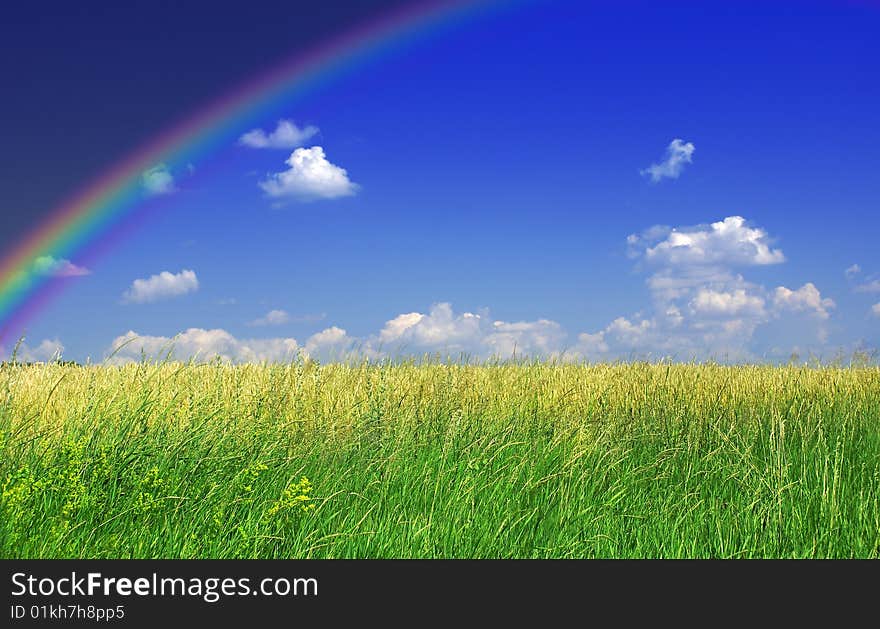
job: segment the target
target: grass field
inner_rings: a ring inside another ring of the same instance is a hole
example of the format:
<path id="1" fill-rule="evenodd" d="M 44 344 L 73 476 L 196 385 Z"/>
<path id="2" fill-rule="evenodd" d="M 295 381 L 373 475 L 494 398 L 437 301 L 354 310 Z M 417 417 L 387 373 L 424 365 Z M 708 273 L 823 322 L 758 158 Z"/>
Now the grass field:
<path id="1" fill-rule="evenodd" d="M 582 366 L 541 364 L 471 365 L 417 364 L 344 366 L 303 363 L 277 366 L 171 364 L 79 367 L 60 364 L 0 367 L 0 555 L 4 557 L 474 557 L 878 557 L 880 553 L 880 368 L 797 367 L 636 364 Z"/>

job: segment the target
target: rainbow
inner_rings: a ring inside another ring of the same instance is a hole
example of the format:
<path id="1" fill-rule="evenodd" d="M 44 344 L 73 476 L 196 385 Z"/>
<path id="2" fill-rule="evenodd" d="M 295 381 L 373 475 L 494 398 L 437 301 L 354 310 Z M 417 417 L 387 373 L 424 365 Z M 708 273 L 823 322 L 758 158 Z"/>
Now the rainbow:
<path id="1" fill-rule="evenodd" d="M 137 210 L 155 205 L 144 192 L 141 179 L 144 172 L 161 163 L 177 169 L 230 145 L 251 124 L 259 123 L 262 114 L 301 95 L 305 90 L 332 78 L 358 62 L 384 52 L 416 36 L 420 37 L 443 25 L 498 4 L 502 0 L 428 0 L 360 25 L 304 54 L 298 54 L 262 75 L 238 87 L 142 146 L 83 187 L 51 212 L 48 218 L 0 259 L 0 344 L 23 332 L 25 324 L 61 290 L 63 282 L 38 269 L 37 260 L 43 256 L 78 261 L 91 258 L 122 230 L 126 222 Z"/>

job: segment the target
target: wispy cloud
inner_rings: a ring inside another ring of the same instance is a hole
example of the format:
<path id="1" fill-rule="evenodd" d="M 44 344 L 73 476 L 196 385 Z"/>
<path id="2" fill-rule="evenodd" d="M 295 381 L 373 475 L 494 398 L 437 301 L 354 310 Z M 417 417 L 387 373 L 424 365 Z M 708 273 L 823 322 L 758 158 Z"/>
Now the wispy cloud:
<path id="1" fill-rule="evenodd" d="M 46 276 L 59 277 L 78 277 L 88 275 L 92 272 L 85 267 L 79 266 L 66 259 L 57 259 L 49 255 L 37 257 L 33 264 L 33 269 L 35 273 Z"/>
<path id="2" fill-rule="evenodd" d="M 872 306 L 872 311 L 874 315 L 880 317 L 880 302 Z"/>
<path id="3" fill-rule="evenodd" d="M 861 278 L 861 283 L 853 285 L 852 290 L 858 293 L 876 293 L 880 292 L 880 281 L 876 274 L 870 274 L 866 277 Z M 854 264 L 845 270 L 845 275 L 848 281 L 853 281 L 858 276 L 862 274 L 862 269 L 859 264 Z"/>
<path id="4" fill-rule="evenodd" d="M 880 279 L 875 279 L 856 286 L 854 290 L 861 293 L 871 293 L 880 292 Z"/>
<path id="5" fill-rule="evenodd" d="M 141 184 L 148 194 L 155 196 L 169 194 L 176 190 L 174 178 L 167 166 L 163 162 L 144 172 L 141 177 Z"/>
<path id="6" fill-rule="evenodd" d="M 160 165 L 142 173 L 142 184 L 148 193 L 154 195 L 159 195 L 171 193 L 175 190 L 174 178 L 164 165 Z"/>
<path id="7" fill-rule="evenodd" d="M 301 147 L 320 131 L 317 127 L 310 125 L 300 129 L 292 120 L 283 119 L 278 122 L 274 131 L 267 133 L 261 129 L 254 129 L 242 135 L 239 139 L 239 144 L 253 148 L 264 148 L 289 149 Z"/>
<path id="8" fill-rule="evenodd" d="M 129 288 L 123 295 L 123 303 L 147 303 L 179 296 L 197 291 L 199 287 L 199 282 L 194 271 L 190 270 L 183 270 L 176 274 L 166 271 L 153 275 L 148 278 L 134 280 Z"/>
<path id="9" fill-rule="evenodd" d="M 655 183 L 660 181 L 664 178 L 678 178 L 686 164 L 692 163 L 692 158 L 695 148 L 694 144 L 689 142 L 685 143 L 683 140 L 676 138 L 668 145 L 664 160 L 640 171 L 640 175 L 648 177 Z"/>
<path id="10" fill-rule="evenodd" d="M 329 162 L 326 157 L 323 148 L 318 145 L 307 149 L 303 148 L 296 149 L 285 162 L 289 166 L 288 170 L 271 175 L 259 185 L 269 197 L 277 199 L 291 199 L 301 201 L 310 201 L 320 199 L 330 199 L 355 195 L 359 188 L 358 185 L 350 181 L 346 170 Z"/>
<path id="11" fill-rule="evenodd" d="M 311 314 L 293 315 L 288 319 L 292 323 L 313 323 L 321 321 L 327 318 L 327 313 L 315 313 Z"/>

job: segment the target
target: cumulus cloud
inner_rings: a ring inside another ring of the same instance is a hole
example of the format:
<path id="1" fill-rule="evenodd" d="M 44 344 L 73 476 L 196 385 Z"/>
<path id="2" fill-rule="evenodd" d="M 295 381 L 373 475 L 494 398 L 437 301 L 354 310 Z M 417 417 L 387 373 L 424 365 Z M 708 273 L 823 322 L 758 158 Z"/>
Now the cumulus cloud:
<path id="1" fill-rule="evenodd" d="M 282 325 L 290 322 L 290 316 L 285 310 L 275 309 L 270 311 L 264 316 L 251 321 L 248 325 L 257 327 L 262 326 L 267 326 Z"/>
<path id="2" fill-rule="evenodd" d="M 66 259 L 61 258 L 57 259 L 49 255 L 37 257 L 33 264 L 33 268 L 34 272 L 40 275 L 56 277 L 76 277 L 88 275 L 92 272 L 85 267 L 79 266 Z"/>
<path id="3" fill-rule="evenodd" d="M 162 195 L 171 193 L 176 190 L 174 178 L 166 165 L 161 163 L 144 172 L 141 177 L 142 185 L 149 195 Z"/>
<path id="4" fill-rule="evenodd" d="M 822 298 L 817 289 L 809 282 L 796 291 L 780 287 L 770 296 L 754 285 L 726 290 L 703 288 L 692 291 L 688 299 L 658 304 L 652 315 L 619 316 L 597 332 L 581 332 L 571 341 L 560 323 L 547 319 L 509 322 L 493 318 L 486 309 L 479 312 L 456 312 L 448 302 L 435 303 L 427 312 L 409 312 L 390 318 L 378 332 L 364 336 L 352 336 L 343 328 L 334 325 L 309 336 L 302 344 L 294 338 L 240 339 L 221 329 L 191 328 L 174 337 L 140 335 L 131 331 L 114 340 L 108 352 L 111 362 L 120 363 L 147 358 L 207 361 L 217 359 L 230 362 L 284 362 L 307 357 L 323 361 L 376 360 L 438 354 L 444 358 L 492 359 L 531 358 L 567 360 L 614 360 L 622 358 L 652 358 L 752 360 L 757 356 L 748 348 L 754 329 L 790 312 L 804 312 L 816 319 L 825 319 L 834 302 Z"/>
<path id="5" fill-rule="evenodd" d="M 575 347 L 575 354 L 586 357 L 595 357 L 607 355 L 610 349 L 604 338 L 604 331 L 596 333 L 582 333 L 577 336 L 577 343 Z"/>
<path id="6" fill-rule="evenodd" d="M 133 281 L 130 287 L 123 295 L 123 303 L 146 303 L 174 297 L 197 291 L 200 286 L 195 272 L 191 270 L 184 270 L 175 274 L 165 271 L 145 279 L 137 279 Z"/>
<path id="7" fill-rule="evenodd" d="M 646 337 L 657 325 L 655 320 L 644 319 L 635 323 L 624 317 L 619 317 L 612 321 L 602 333 L 604 338 L 613 337 L 619 342 L 631 348 L 643 343 Z"/>
<path id="8" fill-rule="evenodd" d="M 379 340 L 384 343 L 395 341 L 403 336 L 407 330 L 419 323 L 426 315 L 416 312 L 412 312 L 399 315 L 391 320 L 387 321 L 384 327 L 379 334 Z"/>
<path id="9" fill-rule="evenodd" d="M 668 228 L 657 226 L 648 229 L 640 235 L 630 235 L 627 240 L 632 256 L 642 255 L 647 262 L 670 267 L 701 266 L 720 266 L 729 267 L 778 264 L 786 261 L 781 249 L 773 249 L 768 234 L 761 228 L 749 226 L 742 216 L 730 216 L 720 221 L 696 227 Z"/>
<path id="10" fill-rule="evenodd" d="M 311 358 L 326 362 L 336 361 L 343 362 L 350 359 L 376 359 L 381 357 L 380 353 L 374 350 L 368 342 L 349 336 L 346 330 L 336 326 L 332 326 L 309 337 L 306 341 L 304 349 L 304 354 Z"/>
<path id="11" fill-rule="evenodd" d="M 320 199 L 330 199 L 355 195 L 359 188 L 358 185 L 350 181 L 346 170 L 328 161 L 322 147 L 314 146 L 310 148 L 297 148 L 286 161 L 290 169 L 270 175 L 258 184 L 269 197 L 277 199 L 291 199 L 301 201 L 310 201 Z"/>
<path id="12" fill-rule="evenodd" d="M 141 360 L 144 356 L 149 360 L 172 360 L 206 362 L 217 360 L 232 363 L 286 362 L 302 358 L 310 357 L 326 361 L 353 358 L 378 358 L 378 353 L 359 347 L 359 340 L 349 337 L 343 329 L 334 326 L 312 335 L 303 346 L 294 338 L 239 339 L 224 329 L 213 329 L 191 328 L 173 337 L 145 335 L 130 331 L 114 339 L 107 351 L 107 363 L 122 364 Z"/>
<path id="13" fill-rule="evenodd" d="M 816 339 L 824 345 L 828 332 L 824 326 L 836 304 L 809 281 L 796 290 L 781 285 L 771 289 L 743 278 L 735 269 L 781 263 L 785 258 L 781 250 L 772 248 L 768 233 L 736 216 L 701 228 L 653 228 L 627 239 L 631 254 L 648 273 L 646 283 L 649 307 L 628 316 L 618 316 L 600 329 L 582 330 L 572 339 L 558 322 L 547 319 L 508 321 L 493 318 L 487 310 L 456 312 L 448 302 L 434 303 L 426 312 L 410 311 L 392 317 L 375 333 L 355 337 L 339 326 L 330 326 L 308 337 L 303 344 L 292 338 L 239 340 L 223 330 L 189 329 L 176 339 L 174 357 L 188 358 L 195 354 L 206 360 L 217 356 L 233 362 L 277 360 L 308 356 L 323 361 L 394 358 L 435 354 L 455 359 L 464 356 L 477 360 L 491 358 L 553 358 L 563 360 L 609 360 L 638 358 L 711 359 L 732 361 L 759 360 L 768 353 L 756 346 L 756 331 L 761 329 L 780 346 L 772 350 L 787 359 L 783 346 L 803 348 Z M 140 337 L 120 353 L 120 360 L 140 358 L 141 349 L 155 356 L 172 340 L 165 337 Z M 285 311 L 270 311 L 258 324 L 291 320 Z M 116 340 L 115 345 L 137 336 L 131 332 Z"/>
<path id="14" fill-rule="evenodd" d="M 6 348 L 0 345 L 0 357 L 4 360 L 10 360 L 14 351 L 16 361 L 25 363 L 44 362 L 50 362 L 58 360 L 62 357 L 64 349 L 63 344 L 57 339 L 44 339 L 37 347 L 32 347 L 24 342 L 20 343 L 17 348 Z"/>
<path id="15" fill-rule="evenodd" d="M 650 273 L 646 280 L 654 310 L 653 315 L 640 318 L 645 333 L 636 347 L 632 331 L 613 325 L 602 332 L 605 344 L 612 348 L 638 350 L 655 353 L 671 353 L 694 357 L 710 355 L 741 356 L 755 329 L 772 318 L 766 306 L 770 297 L 765 288 L 748 281 L 738 272 L 739 268 L 780 264 L 786 260 L 783 251 L 772 246 L 772 239 L 764 229 L 752 225 L 742 216 L 729 216 L 720 221 L 691 227 L 654 226 L 627 238 L 628 254 Z"/>
<path id="16" fill-rule="evenodd" d="M 239 139 L 240 144 L 253 148 L 264 148 L 291 149 L 301 147 L 320 131 L 317 127 L 310 125 L 300 129 L 292 120 L 283 119 L 278 121 L 277 125 L 274 131 L 267 133 L 261 129 L 254 129 L 242 135 Z"/>
<path id="17" fill-rule="evenodd" d="M 403 345 L 418 350 L 436 351 L 444 349 L 453 353 L 466 352 L 472 350 L 483 334 L 481 330 L 482 325 L 481 315 L 469 312 L 456 315 L 449 303 L 434 304 L 427 314 L 417 313 L 410 313 L 396 317 L 386 323 L 379 336 L 385 343 Z"/>
<path id="18" fill-rule="evenodd" d="M 764 299 L 759 296 L 748 294 L 745 289 L 741 288 L 728 292 L 718 291 L 703 287 L 698 290 L 696 295 L 689 304 L 693 312 L 703 315 L 728 317 L 741 315 L 760 316 L 764 315 Z"/>
<path id="19" fill-rule="evenodd" d="M 163 360 L 167 357 L 173 360 L 182 360 L 211 361 L 217 359 L 227 362 L 239 363 L 248 362 L 286 362 L 296 358 L 299 354 L 300 348 L 296 340 L 291 338 L 249 339 L 239 340 L 223 329 L 211 329 L 191 328 L 173 337 L 143 335 L 130 331 L 114 339 L 108 351 L 108 363 L 117 364 L 141 360 L 143 356 L 151 360 Z"/>
<path id="20" fill-rule="evenodd" d="M 392 318 L 376 333 L 362 337 L 351 336 L 341 327 L 331 326 L 310 336 L 302 344 L 293 338 L 239 339 L 225 330 L 192 328 L 174 337 L 141 335 L 131 331 L 115 339 L 107 352 L 116 364 L 139 359 L 144 355 L 152 359 L 162 359 L 170 353 L 172 359 L 208 361 L 218 358 L 230 362 L 286 361 L 300 357 L 309 357 L 323 361 L 368 360 L 435 354 L 456 358 L 464 355 L 475 359 L 525 357 L 552 357 L 560 355 L 565 349 L 566 333 L 558 323 L 548 320 L 509 322 L 494 319 L 485 311 L 481 313 L 456 313 L 448 303 L 433 304 L 427 313 L 406 313 Z"/>
<path id="21" fill-rule="evenodd" d="M 738 271 L 742 268 L 779 264 L 786 260 L 782 250 L 773 247 L 773 241 L 764 229 L 751 225 L 744 217 L 732 216 L 714 223 L 693 227 L 655 226 L 627 238 L 628 252 L 641 269 L 649 272 L 646 282 L 652 308 L 630 317 L 618 317 L 603 329 L 579 335 L 575 351 L 600 356 L 669 356 L 681 359 L 710 358 L 733 360 L 752 360 L 761 355 L 752 341 L 757 330 L 764 326 L 782 326 L 783 330 L 794 329 L 810 337 L 823 339 L 827 333 L 822 324 L 834 307 L 833 299 L 823 298 L 815 284 L 808 283 L 796 290 L 780 286 L 773 290 L 749 281 Z M 795 321 L 799 313 L 807 316 Z"/>
<path id="22" fill-rule="evenodd" d="M 742 317 L 707 316 L 698 314 L 684 315 L 674 308 L 648 317 L 638 315 L 632 318 L 618 317 L 603 329 L 591 334 L 583 333 L 578 336 L 579 343 L 573 349 L 573 354 L 591 359 L 615 359 L 624 358 L 647 359 L 671 358 L 681 360 L 710 359 L 723 360 L 751 360 L 753 356 L 748 349 L 748 342 L 757 324 L 754 318 Z M 667 313 L 674 313 L 675 317 L 669 317 Z"/>
<path id="23" fill-rule="evenodd" d="M 485 338 L 484 344 L 492 356 L 504 358 L 518 356 L 531 357 L 554 356 L 560 352 L 567 334 L 557 322 L 545 319 L 529 322 L 515 322 L 493 321 L 492 333 Z"/>
<path id="24" fill-rule="evenodd" d="M 427 353 L 439 353 L 453 357 L 461 355 L 486 358 L 491 357 L 506 358 L 532 356 L 553 356 L 561 351 L 566 334 L 558 323 L 545 319 L 530 321 L 509 322 L 493 319 L 487 311 L 455 313 L 450 303 L 442 302 L 433 305 L 427 313 L 412 312 L 400 315 L 388 321 L 378 335 L 368 340 L 369 346 L 394 355 L 403 352 L 418 354 Z"/>
<path id="25" fill-rule="evenodd" d="M 826 319 L 830 316 L 828 311 L 836 307 L 835 302 L 829 298 L 823 298 L 814 284 L 808 282 L 796 291 L 781 286 L 776 288 L 773 299 L 774 306 L 780 310 L 788 310 L 798 312 L 808 312 L 822 319 Z"/>
<path id="26" fill-rule="evenodd" d="M 847 279 L 850 279 L 857 275 L 861 272 L 861 268 L 858 264 L 854 264 L 847 268 L 844 272 Z"/>
<path id="27" fill-rule="evenodd" d="M 685 165 L 692 162 L 692 158 L 695 148 L 694 144 L 689 142 L 685 143 L 683 140 L 676 138 L 668 146 L 666 152 L 665 159 L 658 163 L 653 164 L 647 168 L 640 171 L 640 175 L 648 177 L 655 183 L 660 181 L 664 178 L 670 178 L 674 179 L 679 177 Z"/>

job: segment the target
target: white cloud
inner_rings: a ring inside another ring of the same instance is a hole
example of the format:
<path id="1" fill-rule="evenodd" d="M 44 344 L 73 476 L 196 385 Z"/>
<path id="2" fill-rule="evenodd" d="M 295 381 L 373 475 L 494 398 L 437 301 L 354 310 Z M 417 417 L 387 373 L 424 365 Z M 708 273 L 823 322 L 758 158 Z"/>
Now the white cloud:
<path id="1" fill-rule="evenodd" d="M 399 315 L 391 320 L 387 321 L 384 327 L 379 334 L 379 340 L 384 343 L 396 341 L 408 330 L 420 322 L 426 315 L 416 312 L 412 312 Z"/>
<path id="2" fill-rule="evenodd" d="M 432 306 L 428 313 L 407 313 L 389 320 L 377 333 L 363 337 L 351 337 L 345 329 L 334 325 L 312 335 L 301 346 L 295 338 L 238 339 L 225 330 L 192 328 L 174 337 L 140 335 L 131 331 L 115 339 L 107 353 L 114 354 L 111 362 L 120 363 L 141 359 L 142 353 L 151 359 L 163 359 L 170 350 L 172 359 L 208 361 L 218 357 L 225 361 L 236 362 L 283 361 L 302 355 L 325 361 L 395 358 L 437 353 L 455 358 L 463 354 L 475 358 L 547 357 L 558 356 L 564 349 L 565 332 L 558 323 L 544 319 L 533 321 L 507 322 L 494 320 L 486 313 L 455 313 L 449 303 L 440 303 Z"/>
<path id="3" fill-rule="evenodd" d="M 178 296 L 197 291 L 200 286 L 195 272 L 191 270 L 184 270 L 175 274 L 165 271 L 145 279 L 137 279 L 133 281 L 131 286 L 123 295 L 123 303 L 145 303 Z"/>
<path id="4" fill-rule="evenodd" d="M 847 279 L 850 279 L 861 272 L 861 268 L 858 264 L 854 264 L 847 268 L 844 272 Z"/>
<path id="5" fill-rule="evenodd" d="M 292 120 L 283 119 L 278 122 L 275 130 L 268 134 L 261 129 L 254 129 L 242 135 L 239 139 L 240 144 L 253 148 L 270 148 L 289 149 L 301 147 L 320 131 L 317 127 L 310 125 L 300 129 Z"/>
<path id="6" fill-rule="evenodd" d="M 623 343 L 628 346 L 634 347 L 642 343 L 651 330 L 656 328 L 656 321 L 646 319 L 635 323 L 624 317 L 619 317 L 614 320 L 608 326 L 602 333 L 604 338 L 611 336 L 616 337 L 618 341 Z"/>
<path id="7" fill-rule="evenodd" d="M 270 311 L 263 317 L 251 321 L 248 325 L 253 326 L 267 326 L 282 325 L 290 322 L 290 316 L 286 311 L 276 309 Z"/>
<path id="8" fill-rule="evenodd" d="M 301 201 L 309 201 L 319 199 L 330 199 L 355 195 L 360 186 L 350 181 L 346 170 L 329 162 L 326 158 L 323 148 L 319 146 L 308 148 L 297 148 L 285 162 L 290 168 L 283 172 L 272 174 L 258 184 L 269 197 L 279 199 L 288 198 Z"/>
<path id="9" fill-rule="evenodd" d="M 694 144 L 676 138 L 668 145 L 665 158 L 662 162 L 653 164 L 647 168 L 640 171 L 640 175 L 649 177 L 654 183 L 658 182 L 664 178 L 678 178 L 686 164 L 692 163 L 692 158 L 695 148 Z"/>
<path id="10" fill-rule="evenodd" d="M 632 235 L 627 239 L 632 256 L 643 255 L 646 261 L 656 265 L 680 267 L 685 266 L 744 266 L 777 264 L 786 261 L 782 250 L 771 248 L 771 242 L 765 230 L 755 227 L 749 227 L 745 219 L 739 216 L 731 216 L 707 226 L 684 228 L 665 228 L 656 226 L 639 235 Z"/>
<path id="11" fill-rule="evenodd" d="M 107 353 L 109 364 L 120 364 L 141 360 L 144 356 L 149 360 L 163 360 L 167 357 L 173 360 L 207 362 L 218 359 L 230 363 L 285 362 L 309 356 L 323 361 L 344 360 L 349 358 L 378 357 L 376 353 L 365 354 L 358 346 L 359 340 L 348 336 L 345 330 L 334 326 L 309 337 L 303 347 L 295 338 L 238 339 L 226 330 L 191 328 L 173 337 L 143 335 L 130 331 L 114 339 Z"/>
<path id="12" fill-rule="evenodd" d="M 146 191 L 151 195 L 160 195 L 172 193 L 176 190 L 174 178 L 166 165 L 163 163 L 155 166 L 144 172 L 141 178 L 142 184 Z"/>
<path id="13" fill-rule="evenodd" d="M 342 327 L 331 326 L 307 338 L 303 345 L 292 339 L 239 340 L 223 330 L 189 330 L 179 337 L 175 357 L 186 357 L 198 350 L 202 358 L 218 356 L 231 361 L 274 360 L 295 355 L 310 356 L 322 361 L 368 360 L 435 354 L 455 359 L 465 355 L 475 360 L 512 357 L 602 360 L 669 357 L 680 360 L 711 359 L 730 361 L 760 360 L 770 353 L 787 358 L 784 347 L 809 347 L 815 338 L 824 346 L 829 336 L 825 324 L 836 304 L 809 282 L 794 291 L 781 285 L 772 290 L 749 281 L 734 271 L 734 267 L 774 264 L 785 260 L 781 250 L 770 248 L 770 238 L 764 230 L 747 226 L 744 218 L 732 217 L 704 228 L 658 228 L 627 239 L 634 256 L 651 269 L 646 281 L 650 307 L 628 316 L 618 316 L 599 330 L 581 332 L 571 341 L 560 323 L 547 319 L 510 322 L 493 318 L 487 310 L 456 313 L 448 302 L 435 303 L 426 312 L 410 311 L 391 318 L 373 334 L 353 337 Z M 145 337 L 148 350 L 156 355 L 170 339 L 162 337 Z M 769 349 L 757 348 L 756 332 L 760 327 L 773 342 Z M 272 311 L 259 321 L 292 320 L 284 311 Z M 140 356 L 140 351 L 127 350 L 123 357 Z M 132 332 L 116 341 L 129 339 Z"/>
<path id="14" fill-rule="evenodd" d="M 487 311 L 456 313 L 449 303 L 435 303 L 426 313 L 408 312 L 392 318 L 376 333 L 361 337 L 349 335 L 345 329 L 334 325 L 309 336 L 303 344 L 292 338 L 238 339 L 225 330 L 191 328 L 175 337 L 139 335 L 131 331 L 114 340 L 109 351 L 115 364 L 139 359 L 144 355 L 150 359 L 163 359 L 170 354 L 171 359 L 208 361 L 217 358 L 230 362 L 283 362 L 306 356 L 322 361 L 374 360 L 438 354 L 444 358 L 468 357 L 474 360 L 522 358 L 573 360 L 612 360 L 622 358 L 651 358 L 753 360 L 758 356 L 748 347 L 756 328 L 792 311 L 814 314 L 824 321 L 833 302 L 822 297 L 811 283 L 794 292 L 781 286 L 774 293 L 773 310 L 768 312 L 760 287 L 744 284 L 726 291 L 703 288 L 691 292 L 685 312 L 672 302 L 660 305 L 652 316 L 618 317 L 596 333 L 580 332 L 572 344 L 560 323 L 546 319 L 512 322 L 493 319 Z M 823 343 L 823 327 L 816 332 Z M 880 311 L 880 303 L 873 310 Z"/>
<path id="15" fill-rule="evenodd" d="M 456 315 L 449 303 L 439 303 L 432 306 L 428 314 L 410 313 L 396 317 L 388 322 L 378 336 L 382 342 L 418 351 L 436 351 L 445 350 L 455 353 L 472 351 L 479 343 L 481 336 L 481 315 L 468 312 Z"/>
<path id="16" fill-rule="evenodd" d="M 748 294 L 745 289 L 740 288 L 729 292 L 717 291 L 707 288 L 700 288 L 689 304 L 693 312 L 704 315 L 729 317 L 743 315 L 760 316 L 764 315 L 764 299 L 759 296 Z"/>
<path id="17" fill-rule="evenodd" d="M 786 258 L 781 250 L 772 247 L 772 241 L 765 230 L 751 225 L 742 216 L 731 216 L 710 224 L 687 227 L 655 226 L 627 238 L 628 254 L 653 271 L 646 280 L 654 310 L 653 315 L 639 316 L 639 330 L 627 328 L 628 319 L 622 318 L 602 332 L 604 341 L 612 353 L 626 350 L 653 355 L 673 355 L 686 358 L 711 357 L 748 358 L 747 349 L 756 328 L 770 320 L 771 316 L 766 307 L 769 297 L 765 288 L 748 281 L 734 270 L 738 267 L 762 266 L 782 263 Z"/>
<path id="18" fill-rule="evenodd" d="M 668 304 L 665 311 L 662 315 L 663 320 L 672 328 L 678 328 L 684 322 L 684 318 L 679 307 L 673 304 Z"/>
<path id="19" fill-rule="evenodd" d="M 76 265 L 66 259 L 57 259 L 49 255 L 39 257 L 34 261 L 33 268 L 35 273 L 42 275 L 57 277 L 75 277 L 88 275 L 92 272 L 87 268 Z"/>
<path id="20" fill-rule="evenodd" d="M 6 348 L 0 345 L 0 357 L 4 360 L 10 360 L 14 351 L 15 353 L 17 362 L 27 363 L 42 362 L 49 362 L 57 360 L 61 358 L 63 354 L 64 348 L 63 344 L 57 339 L 44 339 L 38 346 L 32 347 L 23 342 L 19 344 L 17 348 Z"/>
<path id="21" fill-rule="evenodd" d="M 503 358 L 518 356 L 534 357 L 543 356 L 553 356 L 559 353 L 562 343 L 566 337 L 566 333 L 558 323 L 547 319 L 541 319 L 531 322 L 513 322 L 493 321 L 493 333 L 486 336 L 483 342 L 491 356 Z"/>
<path id="22" fill-rule="evenodd" d="M 776 288 L 773 299 L 774 306 L 780 310 L 788 310 L 796 312 L 809 312 L 822 319 L 826 319 L 830 316 L 828 310 L 836 308 L 835 302 L 829 298 L 823 298 L 814 284 L 808 282 L 797 290 L 792 290 L 782 286 Z"/>
<path id="23" fill-rule="evenodd" d="M 343 362 L 348 360 L 371 359 L 379 358 L 380 354 L 372 349 L 370 345 L 357 338 L 349 336 L 345 330 L 336 326 L 332 326 L 311 336 L 305 342 L 305 355 L 323 362 L 332 362 L 336 361 Z"/>
<path id="24" fill-rule="evenodd" d="M 693 267 L 689 268 L 661 267 L 656 269 L 654 273 L 647 278 L 646 282 L 655 302 L 669 302 L 692 295 L 701 287 L 713 286 L 719 289 L 729 289 L 734 285 L 738 286 L 745 283 L 739 275 L 734 275 L 729 269 L 722 267 Z"/>
<path id="25" fill-rule="evenodd" d="M 873 305 L 871 310 L 874 315 L 880 317 L 880 303 L 876 303 L 878 304 Z"/>
<path id="26" fill-rule="evenodd" d="M 651 270 L 646 279 L 652 310 L 629 317 L 619 317 L 603 329 L 577 337 L 591 346 L 592 352 L 609 357 L 637 356 L 654 357 L 669 356 L 681 359 L 757 360 L 765 354 L 754 343 L 754 335 L 759 328 L 770 325 L 798 337 L 827 339 L 827 331 L 823 325 L 835 303 L 823 297 L 811 282 L 795 291 L 783 287 L 773 290 L 746 280 L 736 268 L 778 264 L 786 261 L 783 252 L 772 246 L 773 241 L 764 229 L 751 225 L 741 216 L 732 216 L 711 224 L 693 227 L 655 226 L 626 238 L 629 256 L 639 261 L 639 267 Z M 795 313 L 806 313 L 811 317 L 792 319 Z"/>
<path id="27" fill-rule="evenodd" d="M 236 363 L 249 362 L 285 362 L 297 358 L 300 348 L 296 340 L 291 338 L 280 338 L 239 340 L 223 329 L 208 330 L 199 328 L 191 328 L 174 337 L 140 335 L 132 330 L 116 338 L 108 351 L 108 363 L 117 364 L 140 360 L 144 355 L 150 360 L 164 360 L 168 355 L 171 359 L 186 361 L 191 359 L 207 362 L 218 358 L 223 361 Z"/>
<path id="28" fill-rule="evenodd" d="M 368 346 L 375 351 L 381 350 L 388 355 L 438 353 L 454 357 L 461 355 L 484 358 L 492 357 L 503 358 L 534 356 L 554 356 L 564 349 L 565 330 L 556 322 L 545 319 L 533 321 L 508 322 L 492 319 L 487 310 L 479 313 L 465 312 L 457 315 L 448 302 L 433 304 L 428 313 L 413 312 L 400 315 L 388 321 L 378 335 L 367 340 Z"/>
<path id="29" fill-rule="evenodd" d="M 604 338 L 605 333 L 601 331 L 595 334 L 583 333 L 579 334 L 577 338 L 577 344 L 572 353 L 573 357 L 595 358 L 603 356 L 609 352 L 609 347 Z"/>
<path id="30" fill-rule="evenodd" d="M 307 340 L 306 347 L 314 351 L 319 348 L 330 346 L 337 346 L 350 340 L 345 330 L 335 326 L 333 326 L 313 335 Z"/>

